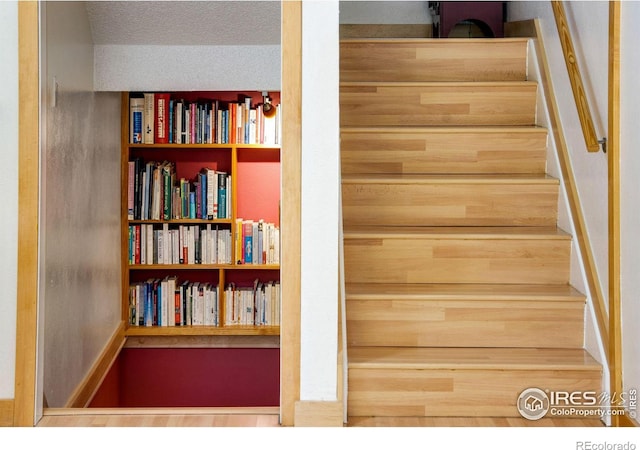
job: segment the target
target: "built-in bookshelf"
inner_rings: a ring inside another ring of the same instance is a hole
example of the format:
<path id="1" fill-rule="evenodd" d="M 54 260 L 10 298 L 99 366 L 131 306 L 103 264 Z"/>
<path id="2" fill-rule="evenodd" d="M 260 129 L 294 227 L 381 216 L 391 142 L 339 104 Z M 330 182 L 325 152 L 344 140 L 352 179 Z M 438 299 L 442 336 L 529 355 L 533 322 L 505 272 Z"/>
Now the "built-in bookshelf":
<path id="1" fill-rule="evenodd" d="M 128 336 L 278 335 L 280 320 L 280 134 L 279 93 L 255 92 L 124 92 L 122 96 L 122 310 Z"/>

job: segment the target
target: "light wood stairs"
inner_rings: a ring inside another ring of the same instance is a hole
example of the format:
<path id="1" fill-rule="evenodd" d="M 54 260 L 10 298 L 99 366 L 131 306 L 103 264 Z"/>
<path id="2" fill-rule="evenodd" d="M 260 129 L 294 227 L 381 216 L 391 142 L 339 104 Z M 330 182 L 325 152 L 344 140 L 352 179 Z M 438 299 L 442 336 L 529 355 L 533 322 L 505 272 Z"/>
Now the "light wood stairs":
<path id="1" fill-rule="evenodd" d="M 525 39 L 365 39 L 341 41 L 340 86 L 341 149 L 348 357 L 348 416 L 519 417 L 516 405 L 518 395 L 528 387 L 552 390 L 601 390 L 602 367 L 583 349 L 585 296 L 569 285 L 572 236 L 557 228 L 559 181 L 546 174 L 547 130 L 536 126 L 537 84 L 526 79 L 527 43 Z"/>

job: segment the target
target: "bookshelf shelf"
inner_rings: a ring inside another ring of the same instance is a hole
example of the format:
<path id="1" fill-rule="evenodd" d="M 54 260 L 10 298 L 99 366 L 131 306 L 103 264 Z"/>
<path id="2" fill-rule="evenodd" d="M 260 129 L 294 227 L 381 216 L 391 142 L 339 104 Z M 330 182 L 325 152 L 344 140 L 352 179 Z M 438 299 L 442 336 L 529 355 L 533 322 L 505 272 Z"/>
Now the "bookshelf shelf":
<path id="1" fill-rule="evenodd" d="M 245 270 L 249 271 L 256 270 L 261 270 L 278 271 L 280 267 L 277 265 L 255 264 L 148 264 L 144 265 L 129 265 L 129 270 L 211 270 Z"/>
<path id="2" fill-rule="evenodd" d="M 128 221 L 130 225 L 139 224 L 165 224 L 163 223 L 172 224 L 213 224 L 211 225 L 220 224 L 231 224 L 233 219 L 191 219 L 183 218 L 181 219 L 157 220 L 130 220 Z"/>
<path id="3" fill-rule="evenodd" d="M 167 327 L 152 326 L 154 327 L 129 327 L 125 334 L 130 337 L 149 336 L 244 336 L 270 336 L 279 335 L 280 331 L 280 327 L 263 327 L 231 326 L 225 327 L 193 326 Z"/>
<path id="4" fill-rule="evenodd" d="M 279 282 L 280 148 L 278 141 L 279 126 L 276 119 L 260 117 L 260 93 L 215 92 L 137 93 L 122 92 L 122 182 L 122 311 L 126 336 L 236 336 L 279 335 Z M 142 128 L 152 114 L 154 119 L 150 132 L 153 143 L 146 142 Z M 159 107 L 158 99 L 164 99 L 164 107 Z M 188 108 L 191 114 L 177 115 Z M 140 114 L 133 110 L 143 104 Z M 147 109 L 153 102 L 154 110 Z"/>
<path id="5" fill-rule="evenodd" d="M 218 149 L 222 150 L 243 149 L 253 149 L 266 151 L 271 150 L 280 150 L 280 145 L 258 144 L 240 144 L 236 143 L 216 144 L 169 144 L 130 144 L 127 145 L 132 149 L 148 149 L 146 150 L 161 149 L 181 150 L 190 149 Z"/>

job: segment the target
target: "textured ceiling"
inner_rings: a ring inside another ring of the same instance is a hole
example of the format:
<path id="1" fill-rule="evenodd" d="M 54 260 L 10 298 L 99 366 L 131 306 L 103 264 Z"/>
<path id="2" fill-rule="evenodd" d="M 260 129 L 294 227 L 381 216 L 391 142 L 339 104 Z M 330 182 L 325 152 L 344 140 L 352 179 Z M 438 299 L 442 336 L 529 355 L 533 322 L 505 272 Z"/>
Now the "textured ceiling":
<path id="1" fill-rule="evenodd" d="M 215 1 L 87 1 L 87 8 L 94 44 L 99 45 L 280 45 L 280 1 Z"/>

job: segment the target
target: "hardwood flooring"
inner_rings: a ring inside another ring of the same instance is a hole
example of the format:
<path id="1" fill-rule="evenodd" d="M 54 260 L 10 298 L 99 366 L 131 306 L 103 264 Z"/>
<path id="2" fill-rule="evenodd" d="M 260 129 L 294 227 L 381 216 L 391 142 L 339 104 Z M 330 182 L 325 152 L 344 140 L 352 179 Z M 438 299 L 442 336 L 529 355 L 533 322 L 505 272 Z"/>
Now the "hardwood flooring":
<path id="1" fill-rule="evenodd" d="M 133 410 L 121 409 L 115 410 L 55 409 L 45 410 L 44 415 L 36 427 L 279 427 L 279 416 L 277 408 L 252 408 L 247 410 L 230 412 L 226 410 L 189 409 L 179 410 Z"/>
<path id="2" fill-rule="evenodd" d="M 261 411 L 248 410 L 243 413 L 226 413 L 222 411 L 190 410 L 155 411 L 151 410 L 142 411 L 126 410 L 113 411 L 101 410 L 97 412 L 71 409 L 50 409 L 45 412 L 37 427 L 251 427 L 279 427 L 279 419 L 277 411 Z M 524 419 L 499 417 L 491 418 L 457 417 L 352 417 L 346 427 L 350 428 L 365 427 L 605 427 L 604 423 L 597 419 L 543 419 L 536 421 L 529 421 Z"/>
<path id="3" fill-rule="evenodd" d="M 604 423 L 598 419 L 569 419 L 545 418 L 535 421 L 530 421 L 522 418 L 500 417 L 388 417 L 354 417 L 350 419 L 349 427 L 461 427 L 605 427 Z"/>

